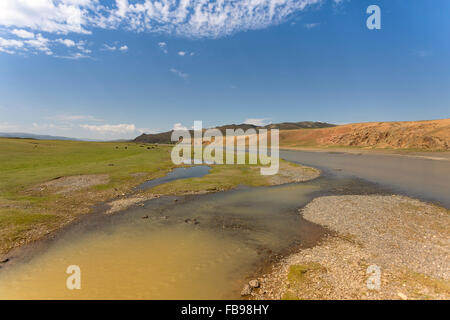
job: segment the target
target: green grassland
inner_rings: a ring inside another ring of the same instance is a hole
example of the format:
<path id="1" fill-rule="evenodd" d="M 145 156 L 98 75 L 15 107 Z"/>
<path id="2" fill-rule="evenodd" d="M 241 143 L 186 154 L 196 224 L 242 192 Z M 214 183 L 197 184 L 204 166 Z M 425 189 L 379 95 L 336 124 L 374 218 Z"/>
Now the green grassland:
<path id="1" fill-rule="evenodd" d="M 170 148 L 163 146 L 153 146 L 130 143 L 55 141 L 24 139 L 0 139 L 0 252 L 7 252 L 10 248 L 40 237 L 81 215 L 90 211 L 90 207 L 96 203 L 127 192 L 133 186 L 146 179 L 162 176 L 172 169 L 173 165 L 170 159 Z M 60 177 L 87 174 L 105 174 L 109 176 L 109 183 L 92 187 L 87 190 L 76 191 L 68 194 L 58 194 L 41 192 L 34 187 L 42 183 Z M 137 178 L 133 173 L 146 173 Z"/>
<path id="2" fill-rule="evenodd" d="M 147 180 L 163 176 L 175 167 L 170 158 L 172 146 L 143 144 L 128 142 L 96 142 L 60 141 L 0 138 L 0 253 L 6 253 L 12 248 L 37 239 L 72 221 L 81 215 L 91 212 L 94 205 L 101 202 L 127 196 L 135 186 Z M 260 175 L 259 165 L 213 165 L 210 174 L 203 177 L 180 180 L 158 186 L 145 192 L 164 195 L 169 194 L 186 194 L 198 192 L 212 192 L 230 189 L 242 184 L 253 186 L 271 185 L 270 177 Z M 69 192 L 61 193 L 51 189 L 40 187 L 45 183 L 61 177 L 80 176 L 86 175 L 101 175 L 108 178 L 105 182 Z"/>

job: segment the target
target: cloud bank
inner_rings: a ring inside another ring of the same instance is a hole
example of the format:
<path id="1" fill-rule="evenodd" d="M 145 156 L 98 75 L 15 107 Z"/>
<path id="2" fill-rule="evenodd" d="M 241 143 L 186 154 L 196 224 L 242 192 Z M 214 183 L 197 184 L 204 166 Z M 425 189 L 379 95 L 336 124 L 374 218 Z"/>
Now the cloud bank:
<path id="1" fill-rule="evenodd" d="M 102 135 L 122 135 L 138 133 L 154 133 L 155 131 L 150 129 L 144 128 L 138 128 L 133 124 L 121 124 L 113 125 L 109 124 L 101 125 L 97 125 L 81 124 L 80 127 L 87 130 L 96 132 Z"/>
<path id="2" fill-rule="evenodd" d="M 0 34 L 6 34 L 0 40 L 0 50 L 9 53 L 26 50 L 39 51 L 52 55 L 51 45 L 56 45 L 55 39 L 49 39 L 42 34 L 60 35 L 79 34 L 90 35 L 97 29 L 119 29 L 140 32 L 151 32 L 176 35 L 189 38 L 218 38 L 242 31 L 259 29 L 283 22 L 292 15 L 325 0 L 132 0 L 117 0 L 113 1 L 93 0 L 0 0 Z M 77 47 L 72 39 L 57 43 L 71 47 Z M 87 54 L 80 49 L 79 54 Z"/>
<path id="3" fill-rule="evenodd" d="M 269 118 L 249 118 L 244 121 L 244 124 L 251 124 L 257 126 L 264 126 L 271 123 Z"/>

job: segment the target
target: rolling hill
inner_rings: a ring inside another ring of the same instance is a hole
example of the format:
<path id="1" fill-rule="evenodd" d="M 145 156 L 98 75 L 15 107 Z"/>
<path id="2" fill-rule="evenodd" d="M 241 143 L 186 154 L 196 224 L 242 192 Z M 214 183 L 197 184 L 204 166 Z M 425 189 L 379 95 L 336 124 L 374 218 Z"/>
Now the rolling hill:
<path id="1" fill-rule="evenodd" d="M 237 124 L 226 125 L 215 127 L 218 129 L 225 135 L 226 129 L 241 129 L 245 130 L 252 129 L 269 129 L 290 130 L 301 129 L 324 128 L 333 127 L 336 125 L 327 123 L 319 122 L 304 121 L 302 122 L 286 122 L 275 124 L 271 124 L 264 126 L 258 126 L 250 124 Z M 147 143 L 153 143 L 168 144 L 172 143 L 171 138 L 172 131 L 154 134 L 143 134 L 134 139 L 134 142 Z M 191 132 L 192 135 L 192 129 Z"/>

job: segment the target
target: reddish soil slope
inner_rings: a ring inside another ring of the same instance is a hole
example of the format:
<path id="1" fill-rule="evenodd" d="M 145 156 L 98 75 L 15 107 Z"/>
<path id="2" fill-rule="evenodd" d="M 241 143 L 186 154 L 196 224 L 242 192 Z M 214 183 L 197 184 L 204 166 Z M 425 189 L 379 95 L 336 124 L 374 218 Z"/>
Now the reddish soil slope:
<path id="1" fill-rule="evenodd" d="M 444 119 L 440 120 L 419 121 L 399 122 L 378 122 L 347 124 L 329 128 L 289 130 L 280 132 L 280 145 L 283 147 L 310 147 L 351 146 L 377 148 L 410 149 L 415 149 L 435 151 L 441 150 L 446 151 L 450 150 L 450 119 Z"/>

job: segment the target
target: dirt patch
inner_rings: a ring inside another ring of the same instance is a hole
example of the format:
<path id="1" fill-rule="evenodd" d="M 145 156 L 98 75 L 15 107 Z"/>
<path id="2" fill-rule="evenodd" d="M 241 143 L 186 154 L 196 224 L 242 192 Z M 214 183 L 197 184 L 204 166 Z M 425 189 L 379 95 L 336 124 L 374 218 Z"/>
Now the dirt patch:
<path id="1" fill-rule="evenodd" d="M 104 213 L 106 214 L 110 214 L 118 212 L 126 209 L 132 206 L 133 205 L 139 204 L 145 201 L 155 198 L 160 197 L 157 195 L 149 195 L 147 196 L 134 196 L 127 198 L 120 199 L 109 202 L 108 201 L 108 205 L 111 207 Z"/>
<path id="2" fill-rule="evenodd" d="M 320 170 L 313 168 L 294 164 L 283 162 L 281 162 L 279 169 L 278 174 L 271 177 L 270 182 L 271 185 L 278 185 L 297 182 L 302 182 L 314 179 L 320 176 Z"/>
<path id="3" fill-rule="evenodd" d="M 319 246 L 301 251 L 288 257 L 273 267 L 273 271 L 261 278 L 262 288 L 253 294 L 253 298 L 258 299 L 450 299 L 450 217 L 449 210 L 402 196 L 352 196 L 333 196 L 316 198 L 301 211 L 305 219 L 325 226 L 336 232 L 338 236 L 328 236 Z M 369 289 L 367 285 L 369 265 L 380 267 L 380 289 Z M 296 278 L 293 269 L 304 271 Z M 321 267 L 308 268 L 312 265 Z"/>
<path id="4" fill-rule="evenodd" d="M 40 184 L 33 188 L 33 191 L 44 192 L 58 194 L 63 194 L 72 192 L 80 190 L 97 185 L 106 184 L 110 181 L 109 175 L 105 174 L 97 174 L 93 175 L 81 175 L 62 177 L 56 178 L 47 182 Z"/>

